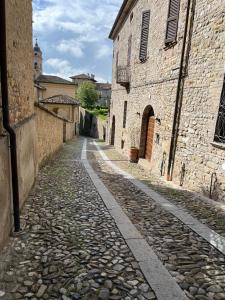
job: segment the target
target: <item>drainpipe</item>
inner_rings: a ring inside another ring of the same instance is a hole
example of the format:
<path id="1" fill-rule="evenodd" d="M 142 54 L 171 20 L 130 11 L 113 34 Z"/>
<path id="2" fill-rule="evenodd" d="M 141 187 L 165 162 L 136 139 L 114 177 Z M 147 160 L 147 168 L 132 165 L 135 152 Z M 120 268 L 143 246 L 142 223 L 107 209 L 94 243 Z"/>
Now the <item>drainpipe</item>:
<path id="1" fill-rule="evenodd" d="M 185 54 L 187 41 L 188 29 L 190 11 L 191 1 L 192 0 L 188 0 L 186 14 L 186 16 L 184 34 L 183 41 L 179 71 L 178 81 L 176 94 L 175 107 L 173 122 L 171 141 L 170 148 L 168 164 L 167 179 L 168 181 L 172 181 L 174 167 L 176 150 L 178 133 L 179 129 L 179 118 L 181 111 L 181 102 L 182 97 L 181 93 L 182 91 L 181 89 L 183 77 L 183 67 L 185 58 Z"/>
<path id="2" fill-rule="evenodd" d="M 8 133 L 10 141 L 10 148 L 11 170 L 12 191 L 13 197 L 13 204 L 14 222 L 15 232 L 20 232 L 20 217 L 19 194 L 18 174 L 17 153 L 17 149 L 16 134 L 13 128 L 11 127 L 10 122 L 9 106 L 8 91 L 7 65 L 7 57 L 6 34 L 6 7 L 5 0 L 1 0 L 0 3 L 0 56 L 1 78 L 2 100 L 3 126 Z"/>

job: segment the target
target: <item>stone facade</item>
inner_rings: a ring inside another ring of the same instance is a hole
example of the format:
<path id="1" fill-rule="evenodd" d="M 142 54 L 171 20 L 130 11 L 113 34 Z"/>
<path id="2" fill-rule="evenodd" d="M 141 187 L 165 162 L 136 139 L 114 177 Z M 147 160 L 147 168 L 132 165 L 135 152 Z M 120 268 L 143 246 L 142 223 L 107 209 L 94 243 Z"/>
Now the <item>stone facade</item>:
<path id="1" fill-rule="evenodd" d="M 35 106 L 36 118 L 36 126 L 37 132 L 36 130 L 37 138 L 37 160 L 39 165 L 41 165 L 58 150 L 59 150 L 63 143 L 63 137 L 64 123 L 65 121 L 50 113 L 42 107 Z"/>
<path id="2" fill-rule="evenodd" d="M 57 95 L 62 95 L 60 94 L 67 95 L 74 98 L 76 93 L 77 88 L 76 87 L 75 85 L 67 84 L 60 84 L 47 82 L 45 83 L 41 83 L 41 88 L 38 88 L 39 92 L 38 90 L 39 95 L 38 98 L 40 100 L 44 99 Z"/>
<path id="3" fill-rule="evenodd" d="M 36 100 L 33 79 L 33 64 L 32 27 L 32 0 L 26 0 L 16 1 L 14 0 L 6 0 L 6 38 L 7 60 L 8 92 L 10 123 L 16 134 L 16 145 L 18 165 L 18 176 L 20 203 L 20 209 L 22 207 L 34 183 L 39 167 L 62 146 L 64 142 L 73 137 L 76 131 L 74 124 L 79 118 L 79 107 L 77 103 L 68 106 L 70 109 L 69 113 L 73 120 L 69 120 L 59 116 L 39 104 L 34 105 Z M 2 92 L 0 87 L 0 193 L 0 248 L 3 246 L 10 233 L 13 228 L 12 182 L 11 175 L 15 170 L 11 169 L 10 158 L 10 142 L 9 135 L 3 127 L 2 118 Z M 71 82 L 68 89 L 74 97 L 75 87 Z M 6 77 L 6 74 L 1 75 Z"/>
<path id="4" fill-rule="evenodd" d="M 32 5 L 31 1 L 23 0 L 20 1 L 6 0 L 6 30 L 8 81 L 9 107 L 10 111 L 10 122 L 15 130 L 17 138 L 17 146 L 18 168 L 19 181 L 20 205 L 22 206 L 34 182 L 37 167 L 35 157 L 35 141 L 34 103 L 35 99 L 33 84 L 33 71 L 32 67 L 33 63 L 32 40 Z M 13 222 L 12 218 L 10 165 L 9 142 L 9 138 L 1 123 L 0 142 L 0 227 L 0 246 L 2 245 L 9 234 Z M 0 120 L 2 124 L 2 114 Z"/>
<path id="5" fill-rule="evenodd" d="M 179 71 L 184 35 L 187 6 L 187 0 L 180 0 L 179 24 L 176 43 L 170 47 L 165 47 L 165 36 L 169 1 L 145 0 L 134 1 L 128 0 L 124 2 L 124 12 L 117 19 L 110 36 L 114 41 L 114 48 L 112 94 L 110 114 L 110 132 L 109 141 L 115 144 L 116 149 L 128 155 L 131 145 L 139 148 L 141 156 L 140 163 L 156 174 L 166 176 L 167 172 L 175 107 Z M 192 0 L 191 5 L 185 55 L 187 71 L 183 80 L 183 96 L 178 140 L 176 150 L 173 179 L 177 183 L 182 182 L 185 188 L 189 188 L 209 194 L 212 173 L 216 173 L 217 180 L 212 186 L 214 199 L 225 199 L 225 174 L 221 166 L 224 161 L 224 153 L 225 145 L 217 145 L 213 142 L 225 70 L 224 66 L 225 56 L 225 20 L 224 9 L 225 5 L 223 0 L 213 0 L 196 1 Z M 146 136 L 143 132 L 145 117 L 151 109 L 155 120 L 152 154 L 151 162 L 145 159 L 145 151 L 144 147 Z M 147 60 L 142 63 L 139 58 L 142 18 L 142 13 L 150 9 L 150 19 Z M 128 51 L 128 41 L 132 34 L 131 58 L 129 70 L 130 74 L 130 88 L 126 88 L 117 83 L 117 66 L 127 67 Z M 127 100 L 127 112 L 126 121 L 124 127 L 124 106 Z"/>

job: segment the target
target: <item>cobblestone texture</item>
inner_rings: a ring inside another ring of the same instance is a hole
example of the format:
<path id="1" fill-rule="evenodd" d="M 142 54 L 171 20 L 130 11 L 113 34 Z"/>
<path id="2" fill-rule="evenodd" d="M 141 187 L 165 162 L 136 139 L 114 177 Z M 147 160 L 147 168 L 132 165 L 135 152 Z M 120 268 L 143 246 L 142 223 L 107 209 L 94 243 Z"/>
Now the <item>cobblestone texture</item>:
<path id="1" fill-rule="evenodd" d="M 110 299 L 114 300 L 121 299 L 127 300 L 132 299 L 156 299 L 154 293 L 146 282 L 137 263 L 117 228 L 114 222 L 87 174 L 80 159 L 81 147 L 81 142 L 72 142 L 66 145 L 64 149 L 53 162 L 49 164 L 41 170 L 36 186 L 30 195 L 23 210 L 24 231 L 22 235 L 13 239 L 1 255 L 0 262 L 1 271 L 0 276 L 0 300 L 23 299 L 53 299 L 71 300 L 80 299 L 88 300 L 95 299 Z"/>
<path id="2" fill-rule="evenodd" d="M 187 209 L 192 216 L 197 218 L 203 223 L 207 224 L 210 228 L 214 230 L 218 233 L 225 237 L 225 210 L 224 210 L 205 202 L 200 195 L 198 196 L 194 193 L 178 188 L 173 185 L 169 184 L 164 180 L 160 177 L 153 175 L 145 169 L 145 170 L 137 164 L 130 164 L 125 157 L 114 150 L 110 147 L 106 146 L 102 143 L 99 143 L 109 158 L 113 160 L 115 164 L 131 174 L 135 177 L 141 180 L 150 187 L 164 196 L 172 202 L 177 205 Z M 99 158 L 98 153 L 95 157 Z"/>
<path id="3" fill-rule="evenodd" d="M 171 274 L 190 299 L 198 299 L 202 300 L 211 299 L 225 299 L 225 257 L 221 254 L 206 241 L 192 231 L 180 221 L 157 205 L 145 194 L 139 190 L 131 183 L 126 179 L 119 175 L 115 174 L 105 162 L 101 161 L 96 161 L 94 153 L 90 151 L 89 156 L 92 161 L 92 166 L 127 214 L 131 220 L 145 237 Z"/>

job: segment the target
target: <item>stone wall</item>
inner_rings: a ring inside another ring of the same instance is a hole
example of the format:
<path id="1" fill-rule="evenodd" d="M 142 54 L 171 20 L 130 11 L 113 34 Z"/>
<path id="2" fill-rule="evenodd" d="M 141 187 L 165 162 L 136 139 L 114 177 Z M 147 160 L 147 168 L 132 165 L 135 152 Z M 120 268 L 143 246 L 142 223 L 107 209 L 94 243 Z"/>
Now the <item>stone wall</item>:
<path id="1" fill-rule="evenodd" d="M 215 172 L 217 180 L 213 192 L 213 198 L 225 201 L 225 171 L 222 170 L 222 165 L 225 160 L 225 144 L 220 144 L 214 143 L 214 137 L 220 100 L 223 84 L 225 69 L 225 13 L 224 15 L 225 4 L 223 0 L 213 1 L 196 1 L 196 9 L 189 62 L 188 75 L 185 81 L 182 112 L 181 116 L 180 129 L 176 159 L 175 172 L 176 183 L 180 181 L 181 171 L 182 166 L 185 166 L 184 182 L 184 186 L 190 188 L 200 191 L 209 196 L 211 178 Z"/>
<path id="2" fill-rule="evenodd" d="M 10 229 L 12 224 L 11 215 L 12 208 L 11 204 L 10 175 L 9 163 L 10 163 L 9 159 L 9 155 L 8 146 L 9 146 L 7 137 L 1 137 L 0 140 L 0 167 L 1 165 L 0 172 L 0 229 L 1 227 L 0 234 L 0 249 L 8 237 Z"/>
<path id="3" fill-rule="evenodd" d="M 34 111 L 34 104 L 33 71 L 33 58 L 32 35 L 32 1 L 23 0 L 19 1 L 11 0 L 6 0 L 6 20 L 7 56 L 8 78 L 8 86 L 10 117 L 10 121 L 15 130 L 17 138 L 17 146 L 18 168 L 19 182 L 20 206 L 22 206 L 34 182 L 36 172 L 35 149 L 35 134 Z M 12 209 L 11 205 L 12 201 L 11 190 L 9 139 L 2 127 L 2 119 L 0 114 L 0 166 L 0 229 L 0 248 L 8 236 L 10 231 L 13 227 Z"/>
<path id="4" fill-rule="evenodd" d="M 8 69 L 9 98 L 10 104 L 10 119 L 11 123 L 18 123 L 33 114 L 35 96 L 34 98 L 33 77 L 33 57 L 32 34 L 32 1 L 28 0 L 14 1 L 16 0 L 7 0 L 6 3 L 7 36 L 7 47 Z"/>
<path id="5" fill-rule="evenodd" d="M 39 165 L 41 165 L 50 157 L 59 150 L 63 143 L 64 123 L 65 121 L 50 113 L 45 109 L 41 107 L 35 107 L 36 119 L 37 144 L 37 160 Z"/>
<path id="6" fill-rule="evenodd" d="M 109 125 L 112 132 L 113 117 L 115 117 L 115 148 L 127 155 L 135 140 L 136 146 L 140 147 L 142 120 L 146 107 L 152 107 L 156 121 L 155 125 L 153 151 L 151 162 L 142 159 L 141 163 L 155 174 L 160 176 L 162 163 L 167 170 L 174 112 L 179 68 L 183 38 L 187 0 L 181 0 L 177 42 L 173 47 L 165 48 L 165 41 L 166 22 L 168 13 L 168 1 L 158 1 L 138 0 L 128 15 L 114 41 L 114 48 L 112 96 Z M 212 145 L 222 86 L 224 70 L 224 55 L 225 17 L 223 11 L 225 4 L 222 0 L 206 0 L 198 2 L 195 9 L 193 30 L 189 28 L 192 35 L 188 35 L 190 42 L 190 56 L 187 76 L 185 80 L 180 132 L 176 157 L 174 179 L 178 184 L 180 180 L 181 164 L 186 163 L 186 174 L 184 182 L 185 187 L 201 191 L 208 190 L 211 176 L 213 172 L 218 172 L 218 182 L 225 182 L 224 174 L 221 169 L 221 165 L 224 155 L 224 150 L 219 149 Z M 131 70 L 130 91 L 116 83 L 116 58 L 118 52 L 118 66 L 127 66 L 128 40 L 132 33 Z M 142 12 L 149 9 L 151 13 L 148 46 L 148 57 L 145 63 L 140 62 L 139 57 L 141 30 Z M 123 128 L 124 106 L 126 100 L 128 104 L 126 128 Z M 219 186 L 220 199 L 225 195 L 223 185 Z M 112 137 L 110 131 L 108 142 Z M 129 17 L 133 12 L 133 20 Z"/>
<path id="7" fill-rule="evenodd" d="M 80 126 L 80 134 L 86 136 L 92 137 L 97 139 L 106 140 L 107 130 L 107 121 L 104 121 L 98 118 L 84 109 L 85 108 L 81 108 L 80 111 L 80 122 L 79 120 Z"/>
<path id="8" fill-rule="evenodd" d="M 41 86 L 47 89 L 45 91 L 44 89 L 42 95 L 43 99 L 44 99 L 57 95 L 67 95 L 73 98 L 74 98 L 76 93 L 77 87 L 76 85 L 64 84 L 43 83 L 42 84 L 41 82 Z"/>

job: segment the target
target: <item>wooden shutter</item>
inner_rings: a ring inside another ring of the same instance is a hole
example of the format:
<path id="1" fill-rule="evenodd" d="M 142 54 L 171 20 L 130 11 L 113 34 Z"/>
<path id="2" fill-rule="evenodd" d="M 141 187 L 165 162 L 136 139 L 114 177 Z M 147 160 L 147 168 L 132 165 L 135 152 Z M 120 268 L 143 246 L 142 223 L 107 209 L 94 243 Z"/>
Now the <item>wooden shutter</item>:
<path id="1" fill-rule="evenodd" d="M 178 23 L 179 14 L 180 6 L 180 0 L 170 0 L 169 3 L 169 7 L 167 23 L 166 34 L 165 42 L 166 44 L 170 43 L 175 42 L 177 37 Z"/>
<path id="2" fill-rule="evenodd" d="M 141 35 L 140 52 L 139 57 L 142 62 L 146 60 L 147 58 L 148 40 L 149 32 L 150 14 L 150 10 L 143 12 L 142 17 L 142 28 Z"/>
<path id="3" fill-rule="evenodd" d="M 131 34 L 128 40 L 128 54 L 127 61 L 127 65 L 130 66 L 131 61 L 131 57 L 132 43 L 132 36 Z"/>

